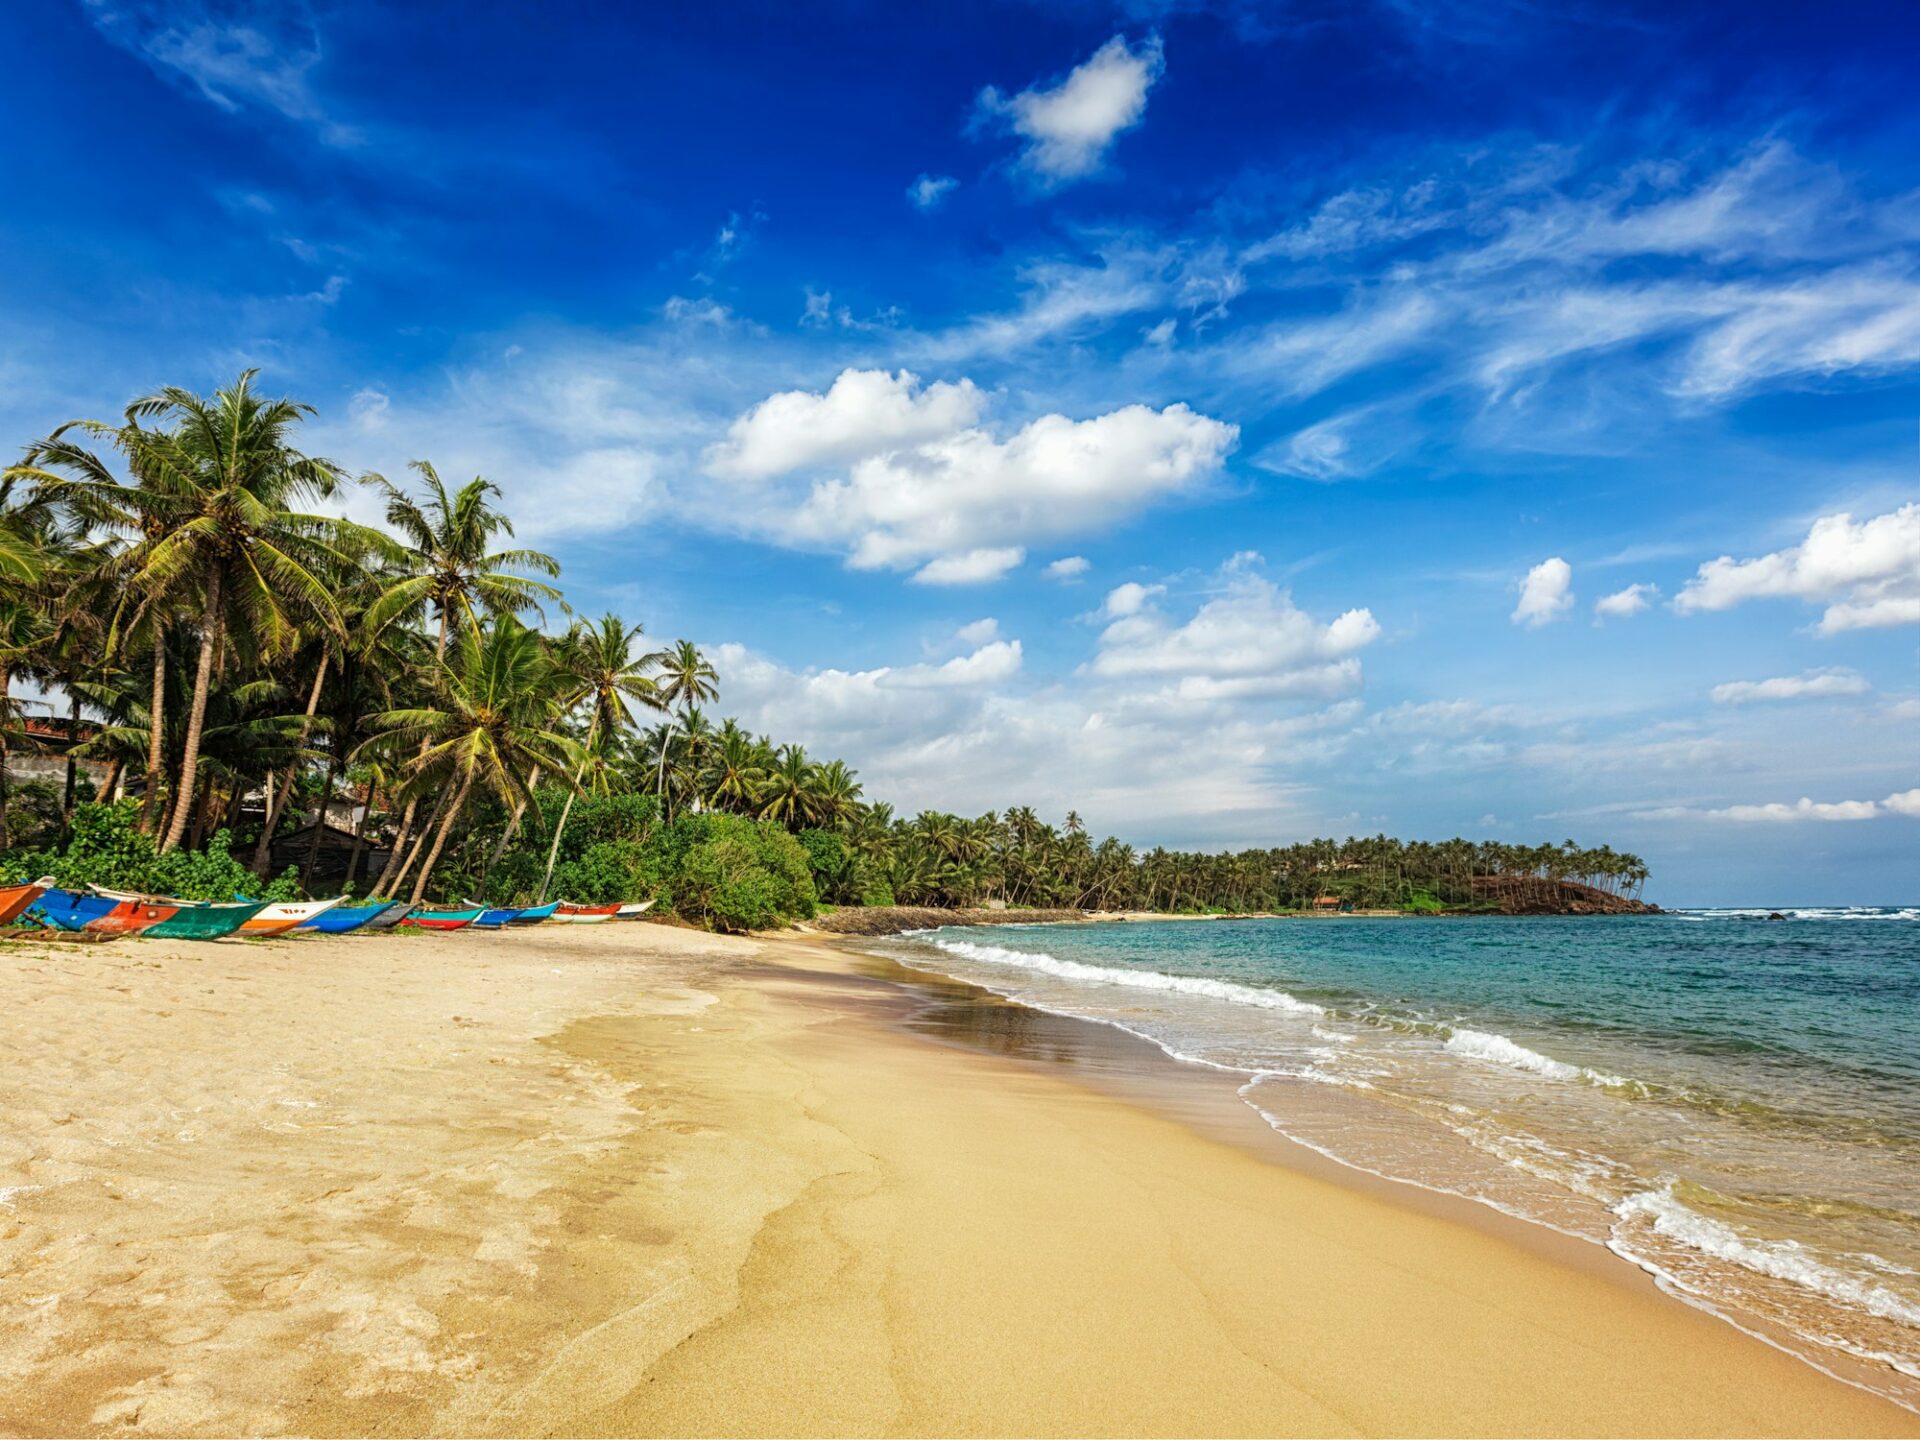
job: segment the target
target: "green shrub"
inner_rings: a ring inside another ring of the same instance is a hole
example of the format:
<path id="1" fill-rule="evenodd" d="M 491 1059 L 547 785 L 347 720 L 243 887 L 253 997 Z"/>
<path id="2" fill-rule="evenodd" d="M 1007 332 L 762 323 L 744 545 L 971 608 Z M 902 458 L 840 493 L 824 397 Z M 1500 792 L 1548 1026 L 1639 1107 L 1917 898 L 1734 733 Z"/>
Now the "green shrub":
<path id="1" fill-rule="evenodd" d="M 28 876 L 51 875 L 62 888 L 84 890 L 88 884 L 193 899 L 230 901 L 236 894 L 277 901 L 298 899 L 302 892 L 294 868 L 265 883 L 231 855 L 229 833 L 222 829 L 198 852 L 179 849 L 161 857 L 151 836 L 137 832 L 138 808 L 132 801 L 115 804 L 84 804 L 76 806 L 66 847 L 9 853 L 3 858 L 7 873 Z"/>
<path id="2" fill-rule="evenodd" d="M 668 827 L 664 848 L 672 863 L 672 896 L 675 909 L 686 918 L 724 930 L 761 929 L 813 915 L 818 902 L 806 851 L 784 827 L 728 815 L 707 814 L 681 817 Z"/>

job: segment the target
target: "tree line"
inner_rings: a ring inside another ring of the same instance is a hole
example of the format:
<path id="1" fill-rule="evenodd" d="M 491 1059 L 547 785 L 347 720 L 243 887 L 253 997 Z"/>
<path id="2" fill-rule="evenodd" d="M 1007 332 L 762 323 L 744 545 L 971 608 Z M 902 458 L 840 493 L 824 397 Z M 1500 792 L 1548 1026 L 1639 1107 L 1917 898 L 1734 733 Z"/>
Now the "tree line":
<path id="1" fill-rule="evenodd" d="M 481 477 L 453 487 L 422 459 L 404 483 L 345 470 L 300 448 L 310 406 L 261 394 L 250 371 L 209 397 L 171 386 L 134 401 L 118 421 L 73 421 L 31 445 L 0 481 L 0 851 L 32 842 L 74 867 L 77 854 L 229 854 L 264 881 L 275 843 L 338 800 L 357 802 L 350 876 L 363 852 L 385 854 L 369 893 L 530 903 L 551 893 L 585 901 L 658 895 L 690 917 L 720 924 L 770 923 L 831 902 L 1249 911 L 1341 904 L 1426 909 L 1473 905 L 1486 877 L 1578 881 L 1617 895 L 1638 895 L 1645 864 L 1609 848 L 1352 838 L 1212 855 L 1092 840 L 1076 813 L 1057 828 L 1022 806 L 970 819 L 929 810 L 909 818 L 866 796 L 854 770 L 710 714 L 723 680 L 691 641 L 654 646 L 640 626 L 612 613 L 590 620 L 567 608 L 554 557 L 516 544 L 498 487 Z M 18 805 L 7 778 L 7 754 L 31 743 L 16 677 L 64 694 L 69 719 L 98 725 L 75 753 L 105 765 L 104 793 L 136 793 L 112 820 L 94 814 L 72 769 L 57 801 Z M 384 505 L 385 527 L 363 526 L 316 508 L 353 485 L 369 487 Z M 310 881 L 321 850 L 321 826 L 297 868 Z"/>

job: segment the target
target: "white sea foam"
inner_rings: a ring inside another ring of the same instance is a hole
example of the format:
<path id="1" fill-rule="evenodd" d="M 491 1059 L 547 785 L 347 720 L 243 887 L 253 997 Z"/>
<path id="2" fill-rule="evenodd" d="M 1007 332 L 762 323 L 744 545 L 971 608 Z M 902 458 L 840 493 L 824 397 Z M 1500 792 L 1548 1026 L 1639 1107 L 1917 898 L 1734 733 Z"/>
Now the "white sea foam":
<path id="1" fill-rule="evenodd" d="M 1605 1087 L 1624 1087 L 1633 1083 L 1625 1078 L 1566 1063 L 1532 1050 L 1498 1033 L 1455 1028 L 1443 1045 L 1451 1053 L 1534 1073 L 1556 1080 L 1586 1082 Z"/>
<path id="2" fill-rule="evenodd" d="M 1815 1258 L 1805 1247 L 1792 1240 L 1771 1241 L 1745 1238 L 1729 1225 L 1689 1208 L 1668 1190 L 1636 1192 L 1614 1205 L 1613 1213 L 1623 1221 L 1643 1220 L 1660 1237 L 1765 1276 L 1795 1284 L 1889 1320 L 1920 1327 L 1920 1308 L 1885 1286 L 1841 1272 Z"/>
<path id="3" fill-rule="evenodd" d="M 1021 952 L 959 940 L 933 939 L 932 944 L 946 952 L 977 962 L 1021 968 L 1063 979 L 1144 990 L 1198 996 L 1227 1002 L 1301 1014 L 1324 1015 L 1324 1007 L 1299 1000 L 1283 991 L 1199 977 L 1094 965 L 1059 958 L 1043 953 Z"/>

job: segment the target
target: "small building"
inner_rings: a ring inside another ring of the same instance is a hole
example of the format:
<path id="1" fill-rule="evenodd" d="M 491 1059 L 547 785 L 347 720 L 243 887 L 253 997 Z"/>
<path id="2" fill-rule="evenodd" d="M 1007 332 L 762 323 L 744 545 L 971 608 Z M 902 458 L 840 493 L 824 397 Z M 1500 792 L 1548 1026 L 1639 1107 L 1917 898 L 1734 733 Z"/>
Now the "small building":
<path id="1" fill-rule="evenodd" d="M 1311 909 L 1316 912 L 1337 912 L 1342 907 L 1342 901 L 1338 895 L 1322 895 L 1312 900 Z"/>
<path id="2" fill-rule="evenodd" d="M 319 852 L 313 868 L 313 885 L 342 891 L 350 886 L 362 888 L 381 873 L 391 855 L 390 848 L 370 838 L 361 846 L 358 858 L 354 858 L 355 834 L 351 829 L 315 820 L 275 838 L 269 848 L 269 874 L 278 875 L 289 867 L 303 870 L 314 844 L 316 827 L 319 831 Z"/>

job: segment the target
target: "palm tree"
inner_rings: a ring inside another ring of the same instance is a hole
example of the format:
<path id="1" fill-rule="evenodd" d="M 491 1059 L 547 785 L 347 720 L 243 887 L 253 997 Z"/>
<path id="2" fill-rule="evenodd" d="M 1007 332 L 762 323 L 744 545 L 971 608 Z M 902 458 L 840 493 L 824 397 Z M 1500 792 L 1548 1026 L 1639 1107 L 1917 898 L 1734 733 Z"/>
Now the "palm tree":
<path id="1" fill-rule="evenodd" d="M 564 691 L 539 635 L 505 614 L 477 633 L 463 627 L 452 660 L 441 667 L 435 694 L 426 706 L 388 712 L 375 718 L 382 730 L 361 748 L 399 753 L 417 743 L 421 751 L 407 767 L 404 785 L 414 796 L 433 788 L 448 796 L 431 846 L 415 879 L 412 903 L 422 900 L 448 837 L 477 785 L 492 791 L 506 805 L 532 800 L 526 779 L 536 768 L 567 777 L 584 758 L 581 747 L 553 728 Z"/>
<path id="2" fill-rule="evenodd" d="M 294 505 L 333 494 L 343 474 L 332 462 L 303 454 L 294 447 L 295 429 L 314 409 L 287 399 L 267 400 L 252 388 L 257 371 L 249 370 L 209 399 L 173 386 L 131 403 L 122 424 L 74 421 L 32 449 L 20 473 L 29 474 L 56 499 L 71 500 L 82 514 L 139 537 L 113 559 L 109 573 L 150 603 L 174 602 L 197 614 L 198 652 L 173 813 L 160 847 L 164 854 L 179 845 L 193 810 L 209 690 L 218 657 L 232 634 L 268 652 L 290 649 L 304 624 L 340 629 L 333 598 L 321 574 L 344 561 L 337 543 L 350 532 L 372 547 L 380 538 L 331 517 L 299 512 Z M 123 454 L 137 483 L 120 486 L 101 463 L 65 436 L 71 430 L 108 441 Z"/>
<path id="3" fill-rule="evenodd" d="M 379 475 L 367 477 L 387 496 L 387 519 L 406 542 L 378 598 L 369 607 L 364 621 L 368 635 L 378 635 L 395 622 L 434 612 L 436 665 L 444 658 L 453 619 L 460 616 L 469 630 L 478 630 L 480 608 L 497 615 L 537 610 L 542 600 L 560 600 L 560 591 L 516 571 L 558 576 L 559 563 L 546 553 L 524 549 L 493 549 L 497 536 L 514 534 L 510 519 L 492 503 L 501 493 L 497 485 L 478 476 L 450 495 L 430 461 L 414 460 L 409 466 L 422 478 L 425 500 L 417 500 Z M 395 873 L 417 814 L 417 794 L 405 805 L 388 865 L 376 884 L 376 893 L 402 878 Z"/>
<path id="4" fill-rule="evenodd" d="M 665 661 L 662 652 L 635 654 L 635 644 L 643 633 L 640 624 L 629 627 L 618 616 L 608 612 L 596 626 L 577 625 L 559 646 L 560 668 L 567 688 L 566 709 L 585 705 L 589 713 L 583 760 L 554 831 L 537 904 L 544 904 L 562 838 L 577 790 L 591 760 L 599 757 L 606 742 L 633 725 L 632 705 L 663 710 L 664 702 L 658 684 L 645 673 Z"/>
<path id="5" fill-rule="evenodd" d="M 768 773 L 763 784 L 760 818 L 782 822 L 790 828 L 798 828 L 817 816 L 819 804 L 816 783 L 817 770 L 799 745 L 787 745 L 778 752 L 778 760 Z"/>
<path id="6" fill-rule="evenodd" d="M 707 804 L 715 808 L 744 812 L 753 809 L 766 774 L 765 756 L 758 743 L 731 718 L 723 723 L 709 749 L 710 761 L 705 782 Z"/>
<path id="7" fill-rule="evenodd" d="M 663 708 L 678 707 L 685 714 L 689 709 L 718 696 L 718 673 L 690 641 L 682 639 L 664 656 L 656 681 Z M 667 746 L 661 745 L 657 777 L 657 789 L 665 806 Z"/>

